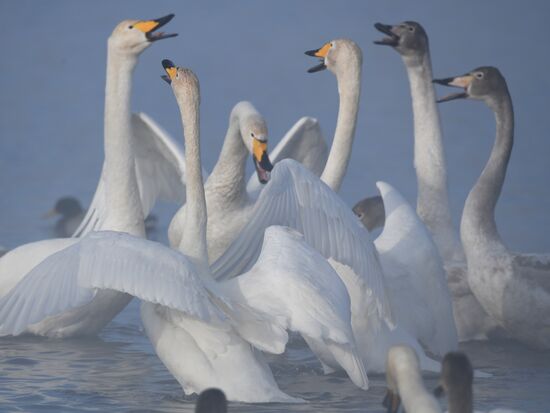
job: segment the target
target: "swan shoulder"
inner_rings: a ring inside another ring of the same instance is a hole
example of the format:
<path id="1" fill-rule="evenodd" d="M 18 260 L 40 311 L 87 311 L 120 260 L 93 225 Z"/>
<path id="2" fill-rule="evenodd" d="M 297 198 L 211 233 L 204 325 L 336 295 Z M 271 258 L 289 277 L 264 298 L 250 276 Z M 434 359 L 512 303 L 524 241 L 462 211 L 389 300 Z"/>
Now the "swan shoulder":
<path id="1" fill-rule="evenodd" d="M 265 229 L 272 225 L 285 225 L 300 231 L 304 236 L 305 241 L 324 256 L 348 266 L 353 270 L 353 288 L 358 291 L 363 291 L 377 307 L 378 314 L 391 324 L 391 313 L 386 294 L 386 287 L 378 256 L 368 232 L 349 208 L 327 185 L 297 162 L 286 158 L 277 164 L 273 171 L 271 180 L 260 193 L 248 222 L 239 235 L 223 255 L 212 264 L 212 271 L 216 279 L 225 279 L 233 277 L 250 269 L 259 255 Z"/>
<path id="2" fill-rule="evenodd" d="M 322 173 L 328 157 L 328 147 L 324 138 L 317 119 L 309 117 L 302 117 L 290 129 L 270 153 L 270 158 L 273 164 L 287 158 L 296 160 L 319 177 Z M 256 197 L 262 186 L 257 178 L 257 174 L 253 174 L 249 180 L 247 186 L 247 191 L 251 196 Z"/>
<path id="3" fill-rule="evenodd" d="M 162 305 L 187 314 L 192 317 L 206 321 L 222 319 L 226 317 L 211 300 L 211 294 L 204 286 L 192 263 L 182 254 L 160 244 L 126 234 L 108 231 L 91 233 L 72 245 L 48 257 L 38 265 L 7 295 L 0 300 L 0 334 L 20 334 L 28 326 L 41 321 L 47 317 L 61 313 L 89 303 L 99 289 L 107 289 L 127 293 L 150 303 Z"/>

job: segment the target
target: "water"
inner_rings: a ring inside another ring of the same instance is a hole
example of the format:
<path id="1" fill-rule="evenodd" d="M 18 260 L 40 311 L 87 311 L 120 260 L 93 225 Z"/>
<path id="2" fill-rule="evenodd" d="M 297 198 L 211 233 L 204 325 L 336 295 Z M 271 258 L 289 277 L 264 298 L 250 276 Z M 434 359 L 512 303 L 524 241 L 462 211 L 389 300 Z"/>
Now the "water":
<path id="1" fill-rule="evenodd" d="M 164 29 L 181 33 L 178 38 L 156 43 L 141 56 L 134 80 L 133 109 L 147 112 L 181 141 L 181 125 L 171 90 L 160 80 L 162 58 L 170 58 L 177 64 L 191 67 L 201 79 L 201 120 L 204 166 L 210 171 L 220 150 L 230 109 L 238 100 L 250 99 L 266 117 L 273 143 L 302 115 L 318 117 L 326 137 L 333 136 L 338 97 L 332 73 L 308 74 L 304 72 L 316 62 L 302 53 L 336 37 L 352 37 L 364 52 L 362 98 L 354 152 L 341 193 L 348 205 L 376 192 L 374 182 L 383 178 L 415 203 L 416 185 L 412 161 L 412 121 L 408 85 L 402 63 L 394 51 L 371 44 L 381 36 L 371 27 L 377 20 L 388 24 L 411 19 L 419 20 L 429 33 L 435 76 L 448 77 L 488 63 L 499 67 L 507 79 L 515 103 L 516 139 L 506 182 L 497 210 L 497 222 L 503 238 L 512 249 L 529 252 L 550 251 L 550 190 L 548 97 L 550 93 L 548 48 L 550 7 L 547 1 L 467 0 L 457 4 L 435 0 L 411 1 L 252 1 L 108 1 L 82 2 L 64 1 L 0 0 L 2 51 L 0 71 L 0 244 L 9 247 L 52 236 L 52 224 L 39 218 L 60 196 L 75 195 L 85 202 L 91 199 L 102 163 L 102 127 L 106 37 L 123 18 L 154 18 L 174 11 L 176 18 Z M 0 411 L 192 411 L 194 397 L 184 397 L 178 384 L 157 359 L 141 329 L 135 301 L 95 339 L 58 341 L 29 338 L 0 340 Z M 477 367 L 495 374 L 491 379 L 476 379 L 475 399 L 478 410 L 499 406 L 534 412 L 549 411 L 550 352 L 536 352 L 512 342 L 470 343 L 463 346 Z M 231 405 L 231 411 L 382 411 L 385 377 L 371 375 L 371 388 L 367 393 L 357 389 L 342 375 L 323 376 L 319 365 L 300 339 L 293 339 L 285 356 L 270 359 L 277 380 L 283 390 L 310 401 L 305 405 Z M 481 103 L 453 102 L 441 107 L 449 174 L 449 186 L 454 219 L 458 223 L 463 202 L 488 156 L 494 133 L 494 119 Z M 156 211 L 162 224 L 157 236 L 162 241 L 175 206 L 161 205 Z M 434 377 L 425 379 L 429 388 L 436 386 Z"/>

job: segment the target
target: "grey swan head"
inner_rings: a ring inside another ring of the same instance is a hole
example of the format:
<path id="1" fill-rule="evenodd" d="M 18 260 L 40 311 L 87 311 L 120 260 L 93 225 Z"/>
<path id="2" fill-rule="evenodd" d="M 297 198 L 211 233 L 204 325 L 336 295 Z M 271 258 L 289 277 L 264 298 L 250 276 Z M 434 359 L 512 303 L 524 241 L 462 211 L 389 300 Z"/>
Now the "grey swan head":
<path id="1" fill-rule="evenodd" d="M 385 213 L 384 204 L 381 196 L 374 196 L 365 198 L 355 204 L 353 211 L 358 217 L 364 226 L 370 231 L 374 230 L 374 229 L 383 227 L 385 223 Z"/>

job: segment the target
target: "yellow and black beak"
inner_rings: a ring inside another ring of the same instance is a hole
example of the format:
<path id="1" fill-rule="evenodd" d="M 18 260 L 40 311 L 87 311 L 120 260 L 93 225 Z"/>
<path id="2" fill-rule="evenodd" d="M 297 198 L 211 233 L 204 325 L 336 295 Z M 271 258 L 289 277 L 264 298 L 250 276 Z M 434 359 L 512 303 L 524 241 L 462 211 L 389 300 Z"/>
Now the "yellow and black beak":
<path id="1" fill-rule="evenodd" d="M 177 33 L 167 34 L 163 32 L 154 32 L 169 22 L 174 16 L 174 14 L 170 14 L 168 15 L 157 19 L 144 21 L 140 21 L 134 24 L 133 27 L 145 33 L 146 37 L 149 42 L 153 42 L 159 40 L 173 37 L 177 36 Z"/>
<path id="2" fill-rule="evenodd" d="M 267 149 L 267 142 L 254 138 L 252 144 L 253 159 L 258 178 L 261 183 L 265 184 L 269 181 L 270 177 L 270 173 L 273 168 L 273 166 L 268 156 Z"/>
<path id="3" fill-rule="evenodd" d="M 325 58 L 327 57 L 328 53 L 332 46 L 330 42 L 324 45 L 318 49 L 306 51 L 305 54 L 309 56 L 318 57 L 321 59 L 321 63 L 311 68 L 306 72 L 312 73 L 324 70 L 327 68 L 325 62 Z"/>
<path id="4" fill-rule="evenodd" d="M 437 100 L 438 103 L 459 99 L 468 98 L 469 96 L 467 91 L 473 79 L 473 75 L 468 74 L 466 75 L 441 79 L 434 79 L 432 83 L 440 84 L 445 86 L 449 86 L 463 88 L 465 92 L 450 94 L 444 97 Z"/>
<path id="5" fill-rule="evenodd" d="M 171 84 L 172 80 L 173 80 L 177 73 L 177 68 L 173 63 L 173 62 L 167 59 L 162 60 L 162 65 L 165 70 L 167 74 L 168 75 L 162 75 L 161 78 L 167 82 L 169 84 Z"/>
<path id="6" fill-rule="evenodd" d="M 387 392 L 382 404 L 386 409 L 386 413 L 397 413 L 399 409 L 401 402 L 399 395 L 395 392 L 387 388 Z"/>

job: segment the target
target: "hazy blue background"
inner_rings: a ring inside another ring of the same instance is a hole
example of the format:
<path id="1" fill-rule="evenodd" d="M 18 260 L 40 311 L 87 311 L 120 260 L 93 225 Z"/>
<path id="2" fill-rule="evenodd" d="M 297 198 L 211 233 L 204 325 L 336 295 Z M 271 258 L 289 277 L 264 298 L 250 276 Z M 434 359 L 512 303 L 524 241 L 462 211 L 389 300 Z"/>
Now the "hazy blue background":
<path id="1" fill-rule="evenodd" d="M 117 22 L 127 18 L 150 19 L 174 12 L 176 17 L 165 30 L 179 32 L 179 38 L 159 42 L 144 52 L 135 74 L 133 108 L 150 114 L 181 142 L 180 120 L 171 90 L 159 78 L 163 57 L 193 69 L 201 80 L 203 149 L 204 165 L 209 171 L 217 158 L 232 106 L 242 99 L 251 100 L 269 121 L 272 146 L 301 115 L 317 116 L 328 139 L 333 135 L 337 109 L 336 81 L 331 73 L 306 74 L 306 70 L 317 62 L 302 53 L 336 37 L 351 37 L 362 47 L 364 56 L 362 100 L 353 157 L 341 192 L 349 205 L 375 190 L 374 181 L 382 179 L 394 185 L 415 204 L 416 180 L 412 164 L 412 119 L 407 78 L 399 56 L 391 49 L 371 44 L 382 35 L 373 28 L 374 22 L 397 23 L 403 20 L 421 21 L 430 36 L 435 76 L 445 77 L 460 74 L 480 65 L 497 65 L 507 78 L 514 101 L 516 116 L 516 140 L 505 187 L 497 212 L 500 231 L 509 246 L 522 251 L 550 251 L 550 143 L 550 55 L 550 3 L 546 0 L 380 1 L 144 1 L 0 1 L 0 51 L 0 244 L 11 247 L 51 235 L 52 223 L 39 219 L 58 197 L 71 194 L 89 202 L 95 188 L 103 158 L 103 111 L 106 40 Z M 142 331 L 135 301 L 94 340 L 0 339 L 0 410 L 51 411 L 193 411 L 193 403 L 157 358 Z M 536 353 L 514 343 L 471 343 L 463 347 L 476 366 L 494 374 L 492 379 L 476 380 L 476 409 L 498 406 L 521 408 L 531 412 L 547 412 L 549 403 L 550 353 Z M 309 400 L 311 404 L 291 407 L 275 405 L 232 406 L 233 411 L 381 411 L 386 377 L 372 375 L 369 393 L 354 388 L 344 376 L 322 376 L 319 364 L 301 341 L 293 342 L 284 356 L 272 359 L 272 367 L 281 389 Z M 494 121 L 491 112 L 479 102 L 461 101 L 441 106 L 454 216 L 457 224 L 465 197 L 484 165 L 494 138 Z M 173 209 L 165 206 L 157 211 L 165 227 Z M 435 378 L 426 381 L 429 388 L 435 386 Z"/>
<path id="2" fill-rule="evenodd" d="M 506 76 L 514 101 L 516 116 L 516 140 L 503 194 L 498 207 L 498 224 L 504 239 L 513 248 L 525 251 L 550 251 L 549 137 L 550 57 L 550 4 L 546 0 L 514 1 L 495 0 L 450 2 L 432 1 L 134 1 L 0 1 L 0 10 L 3 20 L 0 30 L 2 58 L 0 62 L 0 245 L 12 246 L 48 236 L 48 224 L 39 218 L 61 195 L 74 194 L 86 202 L 92 197 L 102 161 L 103 103 L 107 37 L 118 22 L 126 18 L 150 19 L 174 12 L 177 17 L 164 29 L 180 33 L 178 38 L 156 43 L 142 54 L 134 79 L 133 110 L 148 112 L 181 142 L 181 126 L 171 91 L 159 78 L 163 57 L 193 69 L 200 77 L 202 96 L 202 126 L 204 166 L 210 171 L 217 158 L 227 126 L 228 115 L 234 104 L 243 99 L 252 101 L 267 118 L 272 146 L 301 115 L 317 116 L 327 139 L 332 139 L 338 105 L 335 77 L 330 73 L 306 74 L 306 70 L 316 62 L 302 53 L 336 37 L 352 37 L 361 47 L 364 54 L 362 97 L 353 157 L 341 193 L 350 206 L 363 196 L 375 193 L 375 180 L 386 180 L 405 194 L 414 204 L 417 186 L 412 162 L 412 116 L 407 78 L 398 53 L 389 48 L 373 45 L 372 41 L 382 36 L 373 27 L 374 22 L 395 23 L 405 20 L 421 21 L 430 36 L 434 75 L 444 77 L 461 73 L 481 65 L 497 65 Z M 457 226 L 464 200 L 488 156 L 494 137 L 493 114 L 481 103 L 461 101 L 446 104 L 441 108 L 449 173 L 450 194 Z M 171 209 L 160 212 L 163 223 L 169 220 Z"/>

